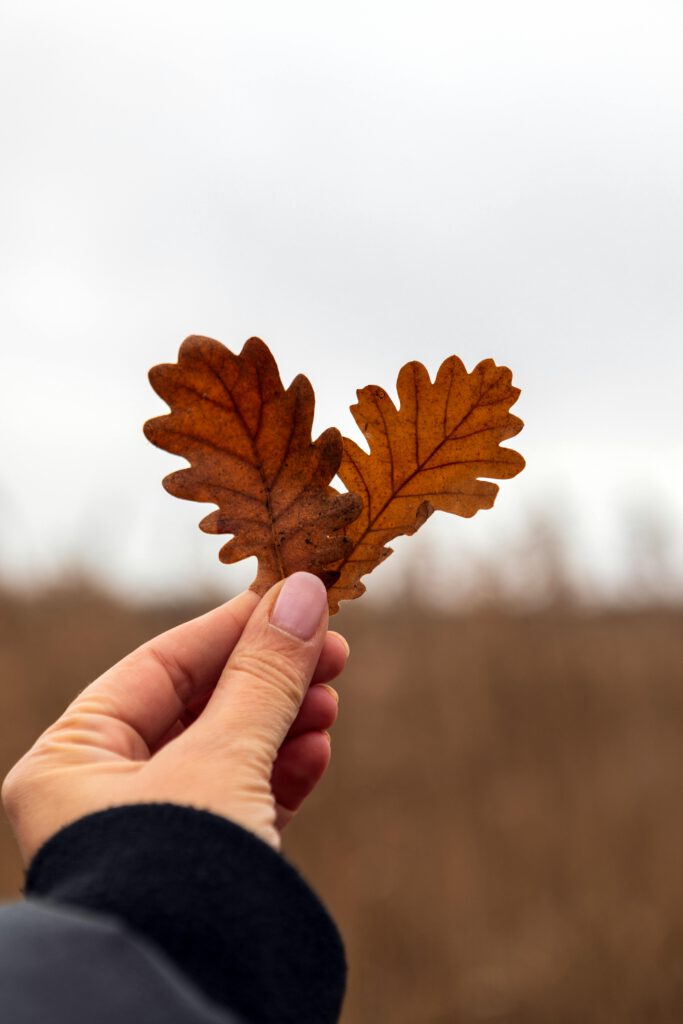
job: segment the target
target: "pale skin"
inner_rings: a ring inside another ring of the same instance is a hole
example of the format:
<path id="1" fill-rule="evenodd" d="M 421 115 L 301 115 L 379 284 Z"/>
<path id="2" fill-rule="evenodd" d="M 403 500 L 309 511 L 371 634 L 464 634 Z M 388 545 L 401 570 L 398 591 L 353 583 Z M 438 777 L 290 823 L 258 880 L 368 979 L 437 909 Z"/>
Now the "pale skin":
<path id="1" fill-rule="evenodd" d="M 326 595 L 322 583 L 310 574 L 298 573 L 273 587 L 262 599 L 248 591 L 203 616 L 179 626 L 147 642 L 84 689 L 11 770 L 2 787 L 2 799 L 26 866 L 42 845 L 61 828 L 90 813 L 125 804 L 169 802 L 204 809 L 234 821 L 278 850 L 282 830 L 324 774 L 330 758 L 329 729 L 337 717 L 337 693 L 327 684 L 341 673 L 348 655 L 348 644 L 339 634 L 329 631 Z"/>

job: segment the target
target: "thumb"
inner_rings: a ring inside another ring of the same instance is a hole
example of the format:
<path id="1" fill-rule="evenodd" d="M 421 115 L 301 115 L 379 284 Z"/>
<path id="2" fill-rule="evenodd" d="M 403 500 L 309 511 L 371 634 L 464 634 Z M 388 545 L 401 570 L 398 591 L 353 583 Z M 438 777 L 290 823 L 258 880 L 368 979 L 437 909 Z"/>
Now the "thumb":
<path id="1" fill-rule="evenodd" d="M 230 657 L 208 704 L 195 726 L 201 732 L 203 742 L 215 739 L 222 750 L 236 746 L 256 752 L 271 764 L 297 714 L 316 667 L 324 641 L 328 623 L 327 594 L 325 586 L 317 576 L 299 571 L 270 589 L 255 609 Z"/>

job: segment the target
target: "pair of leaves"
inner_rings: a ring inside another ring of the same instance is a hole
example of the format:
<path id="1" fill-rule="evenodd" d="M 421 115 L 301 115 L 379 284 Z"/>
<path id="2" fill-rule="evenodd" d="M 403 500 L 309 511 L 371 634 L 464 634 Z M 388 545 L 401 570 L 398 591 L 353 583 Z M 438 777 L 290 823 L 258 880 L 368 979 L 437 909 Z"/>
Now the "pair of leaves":
<path id="1" fill-rule="evenodd" d="M 433 383 L 423 365 L 413 361 L 402 368 L 398 380 L 399 409 L 379 386 L 361 388 L 352 414 L 370 446 L 367 453 L 332 427 L 312 442 L 314 393 L 306 377 L 298 376 L 287 389 L 283 387 L 275 361 L 264 342 L 252 337 L 237 356 L 213 339 L 191 336 L 182 344 L 177 364 L 158 365 L 149 372 L 152 386 L 172 411 L 145 423 L 145 435 L 156 446 L 186 458 L 191 465 L 164 478 L 164 487 L 176 496 L 219 506 L 199 524 L 205 532 L 234 535 L 220 551 L 221 561 L 230 563 L 255 554 L 260 568 L 252 588 L 263 594 L 274 582 L 302 569 L 318 574 L 327 585 L 331 612 L 337 611 L 340 601 L 356 598 L 366 590 L 360 579 L 392 553 L 386 544 L 398 535 L 414 533 L 436 509 L 468 517 L 493 504 L 499 487 L 485 478 L 510 478 L 525 466 L 522 456 L 499 443 L 519 433 L 523 422 L 508 411 L 519 395 L 508 369 L 485 359 L 469 374 L 457 356 L 446 359 Z M 349 491 L 341 495 L 330 483 L 337 474 Z"/>

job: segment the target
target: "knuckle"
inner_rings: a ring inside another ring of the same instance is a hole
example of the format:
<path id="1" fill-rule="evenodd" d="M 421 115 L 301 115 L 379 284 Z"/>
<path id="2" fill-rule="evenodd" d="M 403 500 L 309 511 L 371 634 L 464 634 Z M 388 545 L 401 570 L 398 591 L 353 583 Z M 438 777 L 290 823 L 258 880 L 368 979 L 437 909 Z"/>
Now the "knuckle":
<path id="1" fill-rule="evenodd" d="M 270 694 L 276 693 L 288 704 L 297 710 L 301 703 L 308 677 L 301 667 L 278 651 L 262 649 L 252 650 L 236 651 L 231 662 L 233 671 L 247 675 Z"/>
<path id="2" fill-rule="evenodd" d="M 195 680 L 191 671 L 182 661 L 174 656 L 155 640 L 143 645 L 137 653 L 142 661 L 146 660 L 159 668 L 169 679 L 180 701 L 185 704 L 193 695 L 197 688 Z"/>

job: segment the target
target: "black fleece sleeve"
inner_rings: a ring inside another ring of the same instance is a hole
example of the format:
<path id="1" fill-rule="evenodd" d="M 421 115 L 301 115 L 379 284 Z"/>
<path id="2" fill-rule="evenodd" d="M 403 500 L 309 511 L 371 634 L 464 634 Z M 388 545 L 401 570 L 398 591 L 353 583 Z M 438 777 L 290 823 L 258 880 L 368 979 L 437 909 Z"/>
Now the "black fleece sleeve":
<path id="1" fill-rule="evenodd" d="M 25 895 L 119 917 L 138 934 L 155 943 L 212 1001 L 243 1016 L 251 1024 L 332 1024 L 338 1020 L 345 984 L 345 955 L 337 929 L 322 904 L 291 865 L 269 846 L 232 822 L 207 812 L 170 804 L 145 804 L 115 808 L 84 817 L 52 837 L 36 855 L 27 874 Z"/>

